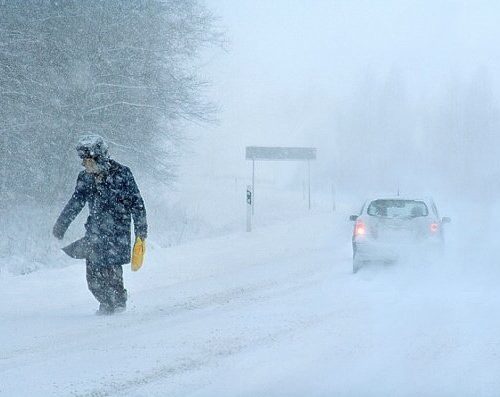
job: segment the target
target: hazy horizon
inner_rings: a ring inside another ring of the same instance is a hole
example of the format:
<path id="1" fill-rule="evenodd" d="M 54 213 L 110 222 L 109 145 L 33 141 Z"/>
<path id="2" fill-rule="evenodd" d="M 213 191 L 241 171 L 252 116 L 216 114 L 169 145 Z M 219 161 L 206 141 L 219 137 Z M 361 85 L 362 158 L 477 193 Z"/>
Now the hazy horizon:
<path id="1" fill-rule="evenodd" d="M 342 190 L 365 184 L 369 190 L 392 189 L 396 186 L 426 190 L 449 188 L 454 191 L 462 184 L 478 184 L 475 190 L 484 188 L 477 178 L 485 176 L 488 189 L 498 172 L 490 167 L 496 156 L 487 149 L 498 143 L 495 131 L 499 125 L 498 94 L 499 80 L 495 72 L 500 65 L 500 55 L 493 40 L 500 31 L 496 21 L 500 6 L 492 2 L 469 3 L 445 1 L 431 3 L 386 1 L 311 1 L 241 1 L 237 3 L 220 0 L 206 2 L 220 18 L 220 25 L 226 29 L 228 41 L 227 52 L 218 51 L 206 60 L 206 76 L 212 86 L 210 93 L 221 107 L 218 125 L 189 127 L 199 141 L 194 143 L 194 156 L 184 164 L 196 163 L 202 169 L 194 172 L 248 176 L 249 167 L 244 160 L 244 147 L 248 145 L 291 146 L 313 146 L 318 148 L 318 161 L 313 165 L 315 178 L 332 179 Z M 300 169 L 296 168 L 289 172 L 292 182 Z"/>

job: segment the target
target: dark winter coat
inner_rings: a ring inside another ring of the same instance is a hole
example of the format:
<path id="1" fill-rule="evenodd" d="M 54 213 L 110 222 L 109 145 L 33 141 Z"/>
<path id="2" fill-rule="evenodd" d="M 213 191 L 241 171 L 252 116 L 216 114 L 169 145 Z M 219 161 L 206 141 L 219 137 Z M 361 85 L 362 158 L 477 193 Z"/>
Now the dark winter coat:
<path id="1" fill-rule="evenodd" d="M 66 252 L 72 257 L 83 257 L 94 263 L 105 265 L 124 264 L 130 262 L 131 244 L 131 217 L 134 222 L 135 235 L 143 238 L 147 238 L 147 229 L 146 212 L 143 201 L 130 169 L 113 160 L 109 160 L 109 166 L 106 172 L 100 178 L 83 170 L 78 176 L 76 187 L 74 193 L 60 215 L 54 227 L 54 234 L 61 238 L 71 223 L 88 202 L 89 208 L 89 215 L 85 225 L 86 233 L 84 238 L 67 247 Z"/>

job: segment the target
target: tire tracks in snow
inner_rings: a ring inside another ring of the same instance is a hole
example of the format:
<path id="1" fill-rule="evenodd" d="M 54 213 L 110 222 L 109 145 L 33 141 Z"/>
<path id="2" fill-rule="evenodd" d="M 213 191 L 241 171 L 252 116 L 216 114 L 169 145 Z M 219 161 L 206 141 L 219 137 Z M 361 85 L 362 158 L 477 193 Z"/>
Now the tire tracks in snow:
<path id="1" fill-rule="evenodd" d="M 120 396 L 142 387 L 188 373 L 192 371 L 197 371 L 215 365 L 220 361 L 250 350 L 258 349 L 275 343 L 298 332 L 302 332 L 327 321 L 335 315 L 336 311 L 332 311 L 325 315 L 314 315 L 295 321 L 291 321 L 271 332 L 267 331 L 262 335 L 243 339 L 230 337 L 222 338 L 211 338 L 203 342 L 209 347 L 206 352 L 201 352 L 197 358 L 183 357 L 171 364 L 155 367 L 131 379 L 120 382 L 113 381 L 108 383 L 103 383 L 102 386 L 87 392 L 79 393 L 75 392 L 71 393 L 76 397 L 103 397 Z M 317 283 L 311 281 L 282 290 L 286 293 L 293 293 L 299 288 L 308 287 Z"/>
<path id="2" fill-rule="evenodd" d="M 39 337 L 39 345 L 27 347 L 0 354 L 0 372 L 17 367 L 29 365 L 38 362 L 46 362 L 52 358 L 58 359 L 68 353 L 77 351 L 83 346 L 93 345 L 96 343 L 87 343 L 89 339 L 95 342 L 97 337 L 106 346 L 106 340 L 116 338 L 116 334 L 109 330 L 130 331 L 137 328 L 143 328 L 152 323 L 168 320 L 177 321 L 179 317 L 195 311 L 200 311 L 217 307 L 222 307 L 237 303 L 244 305 L 252 304 L 258 301 L 273 298 L 278 290 L 286 291 L 301 288 L 306 288 L 322 280 L 321 275 L 329 270 L 323 264 L 300 269 L 284 277 L 267 279 L 261 282 L 244 285 L 219 292 L 198 294 L 171 306 L 158 306 L 149 312 L 143 313 L 134 321 L 126 314 L 109 318 L 105 323 L 97 324 L 98 328 L 105 328 L 106 334 L 99 334 L 99 329 L 96 331 L 96 323 L 92 322 L 92 327 L 68 334 L 50 335 Z M 119 320 L 110 324 L 114 319 Z"/>

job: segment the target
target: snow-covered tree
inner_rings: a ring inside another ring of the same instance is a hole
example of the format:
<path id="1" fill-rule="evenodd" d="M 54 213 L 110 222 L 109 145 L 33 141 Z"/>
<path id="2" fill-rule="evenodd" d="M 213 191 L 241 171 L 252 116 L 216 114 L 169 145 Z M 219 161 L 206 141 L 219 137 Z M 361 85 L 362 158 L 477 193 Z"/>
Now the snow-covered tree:
<path id="1" fill-rule="evenodd" d="M 203 96 L 203 82 L 199 78 L 196 63 L 202 49 L 220 41 L 221 36 L 215 25 L 215 18 L 199 0 L 13 0 L 0 2 L 0 141 L 1 153 L 0 176 L 0 200 L 30 197 L 43 201 L 50 201 L 58 190 L 74 177 L 74 167 L 68 167 L 68 162 L 76 163 L 74 145 L 79 135 L 91 132 L 101 134 L 110 141 L 112 151 L 128 158 L 130 163 L 139 165 L 154 177 L 168 179 L 173 173 L 172 151 L 183 137 L 178 125 L 181 120 L 206 120 L 213 117 L 213 107 Z"/>

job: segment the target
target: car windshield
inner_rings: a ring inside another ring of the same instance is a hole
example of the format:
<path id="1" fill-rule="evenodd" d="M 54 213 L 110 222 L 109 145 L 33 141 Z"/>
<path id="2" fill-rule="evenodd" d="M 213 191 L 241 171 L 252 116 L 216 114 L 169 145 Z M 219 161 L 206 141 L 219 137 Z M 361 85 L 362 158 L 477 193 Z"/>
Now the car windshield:
<path id="1" fill-rule="evenodd" d="M 425 203 L 421 201 L 409 200 L 380 199 L 371 202 L 367 210 L 368 215 L 377 217 L 400 218 L 412 218 L 426 216 L 429 214 L 428 209 Z"/>

